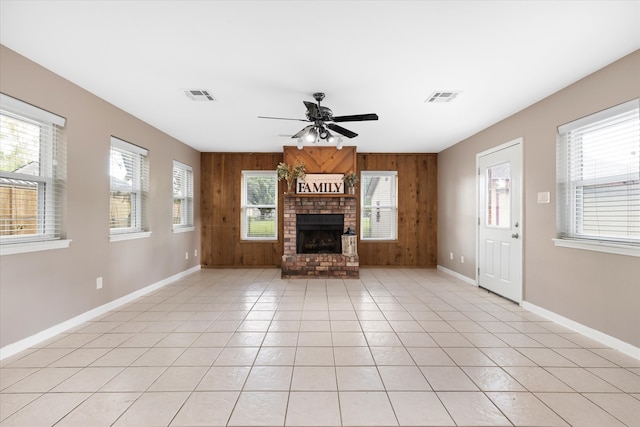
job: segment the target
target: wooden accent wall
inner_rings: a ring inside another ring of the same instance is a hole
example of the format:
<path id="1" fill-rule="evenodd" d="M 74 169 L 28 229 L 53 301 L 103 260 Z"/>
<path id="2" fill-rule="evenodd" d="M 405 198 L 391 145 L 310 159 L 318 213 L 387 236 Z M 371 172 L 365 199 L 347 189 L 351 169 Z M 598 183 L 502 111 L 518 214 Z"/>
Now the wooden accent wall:
<path id="1" fill-rule="evenodd" d="M 305 147 L 302 151 L 293 146 L 284 146 L 284 162 L 291 165 L 304 162 L 307 173 L 348 173 L 356 170 L 356 146 L 345 147 L 341 150 L 338 150 L 334 147 Z"/>
<path id="2" fill-rule="evenodd" d="M 343 173 L 351 170 L 346 164 L 331 160 L 331 152 L 346 155 L 352 149 L 357 161 L 357 173 L 363 170 L 385 171 L 398 170 L 398 240 L 388 242 L 358 242 L 358 253 L 361 266 L 437 267 L 437 154 L 356 154 L 355 147 L 345 147 L 341 152 L 331 147 L 305 147 L 303 151 L 293 147 L 297 155 L 309 156 L 305 162 L 314 161 L 307 169 L 309 173 Z M 284 183 L 279 183 L 279 240 L 275 242 L 242 241 L 240 224 L 241 170 L 275 170 L 278 163 L 284 160 L 284 153 L 201 153 L 201 195 L 202 237 L 201 261 L 203 267 L 280 267 L 283 250 L 283 199 Z M 360 212 L 358 195 L 358 216 Z"/>
<path id="3" fill-rule="evenodd" d="M 280 266 L 283 246 L 282 239 L 282 219 L 281 214 L 283 207 L 282 197 L 278 197 L 278 211 L 280 215 L 278 222 L 278 241 L 262 242 L 241 240 L 241 178 L 243 170 L 268 170 L 275 171 L 278 164 L 283 158 L 282 153 L 201 153 L 201 186 L 202 246 L 201 263 L 203 267 L 221 267 Z M 279 188 L 279 195 L 285 190 L 281 182 Z"/>
<path id="4" fill-rule="evenodd" d="M 357 154 L 358 175 L 363 171 L 398 171 L 398 241 L 380 242 L 358 242 L 358 253 L 360 257 L 360 266 L 400 266 L 437 267 L 437 154 Z M 358 202 L 358 216 L 360 216 L 360 211 Z"/>

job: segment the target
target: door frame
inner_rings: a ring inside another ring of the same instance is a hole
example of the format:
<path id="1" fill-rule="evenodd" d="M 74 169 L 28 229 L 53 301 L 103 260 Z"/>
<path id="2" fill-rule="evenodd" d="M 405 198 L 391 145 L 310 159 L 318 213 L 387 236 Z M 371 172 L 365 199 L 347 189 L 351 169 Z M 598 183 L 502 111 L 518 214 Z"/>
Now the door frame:
<path id="1" fill-rule="evenodd" d="M 521 246 L 520 267 L 520 277 L 519 300 L 514 302 L 522 306 L 524 299 L 524 243 L 523 239 L 525 218 L 524 203 L 524 141 L 522 136 L 509 141 L 476 154 L 475 172 L 476 181 L 475 186 L 476 190 L 475 192 L 476 198 L 475 202 L 476 206 L 476 224 L 475 228 L 476 232 L 476 266 L 475 273 L 476 281 L 476 286 L 480 287 L 480 278 L 479 269 L 481 244 L 480 243 L 480 217 L 481 219 L 480 206 L 480 158 L 511 147 L 518 145 L 520 146 L 520 157 L 517 159 L 520 163 L 520 168 L 521 174 L 518 186 L 520 197 L 519 203 L 520 217 L 520 242 Z"/>

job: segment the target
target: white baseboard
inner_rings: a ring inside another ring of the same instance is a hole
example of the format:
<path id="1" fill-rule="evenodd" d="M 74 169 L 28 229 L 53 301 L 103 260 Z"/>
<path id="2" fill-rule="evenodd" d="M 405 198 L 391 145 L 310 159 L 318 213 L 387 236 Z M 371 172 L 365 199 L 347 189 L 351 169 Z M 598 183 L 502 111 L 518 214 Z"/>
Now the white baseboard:
<path id="1" fill-rule="evenodd" d="M 58 334 L 77 326 L 96 317 L 115 309 L 140 297 L 172 283 L 200 270 L 200 264 L 189 269 L 169 277 L 110 302 L 79 315 L 40 332 L 4 347 L 0 348 L 0 360 L 4 359 L 36 345 L 53 337 Z"/>
<path id="2" fill-rule="evenodd" d="M 470 278 L 454 271 L 440 265 L 437 265 L 437 270 L 439 270 L 445 273 L 472 285 L 477 286 L 477 284 L 476 280 Z"/>
<path id="3" fill-rule="evenodd" d="M 556 323 L 621 352 L 634 358 L 640 359 L 640 348 L 634 346 L 619 339 L 574 321 L 570 319 L 528 302 L 524 300 L 520 305 L 525 309 L 539 315 Z M 469 278 L 439 265 L 438 264 L 437 269 L 472 285 L 477 286 L 477 282 Z"/>
<path id="4" fill-rule="evenodd" d="M 524 301 L 521 306 L 527 310 L 539 315 L 572 330 L 588 337 L 607 346 L 617 350 L 636 359 L 640 359 L 640 348 L 634 346 L 619 339 L 606 334 L 574 321 L 570 319 L 528 302 Z"/>

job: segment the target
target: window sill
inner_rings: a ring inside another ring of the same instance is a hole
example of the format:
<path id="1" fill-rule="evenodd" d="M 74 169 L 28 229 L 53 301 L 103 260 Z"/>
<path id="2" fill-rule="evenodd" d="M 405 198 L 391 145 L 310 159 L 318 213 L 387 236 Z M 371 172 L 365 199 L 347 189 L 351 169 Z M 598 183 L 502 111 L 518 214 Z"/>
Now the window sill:
<path id="1" fill-rule="evenodd" d="M 151 236 L 151 232 L 136 232 L 132 233 L 113 234 L 109 236 L 109 240 L 110 242 L 114 242 L 128 240 L 147 238 Z"/>
<path id="2" fill-rule="evenodd" d="M 594 251 L 636 257 L 640 257 L 640 247 L 636 246 L 597 241 L 591 241 L 572 239 L 566 239 L 554 238 L 553 241 L 555 246 Z"/>
<path id="3" fill-rule="evenodd" d="M 72 240 L 66 239 L 56 240 L 36 242 L 25 243 L 7 244 L 0 246 L 0 256 L 43 251 L 48 250 L 61 249 L 65 249 L 69 247 Z"/>
<path id="4" fill-rule="evenodd" d="M 187 227 L 177 227 L 172 229 L 172 232 L 175 233 L 193 232 L 195 229 L 195 227 L 193 226 L 189 226 Z"/>

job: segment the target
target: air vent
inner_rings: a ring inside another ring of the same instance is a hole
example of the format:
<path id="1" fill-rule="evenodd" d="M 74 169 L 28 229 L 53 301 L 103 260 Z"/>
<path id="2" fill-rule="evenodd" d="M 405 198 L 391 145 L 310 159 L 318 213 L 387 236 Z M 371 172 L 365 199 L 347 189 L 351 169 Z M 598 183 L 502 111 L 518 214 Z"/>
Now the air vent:
<path id="1" fill-rule="evenodd" d="M 210 93 L 208 90 L 186 90 L 185 93 L 189 98 L 195 101 L 215 101 L 215 99 Z"/>
<path id="2" fill-rule="evenodd" d="M 432 103 L 438 103 L 449 102 L 456 98 L 461 92 L 457 91 L 437 91 L 432 94 L 429 97 L 425 102 Z"/>

